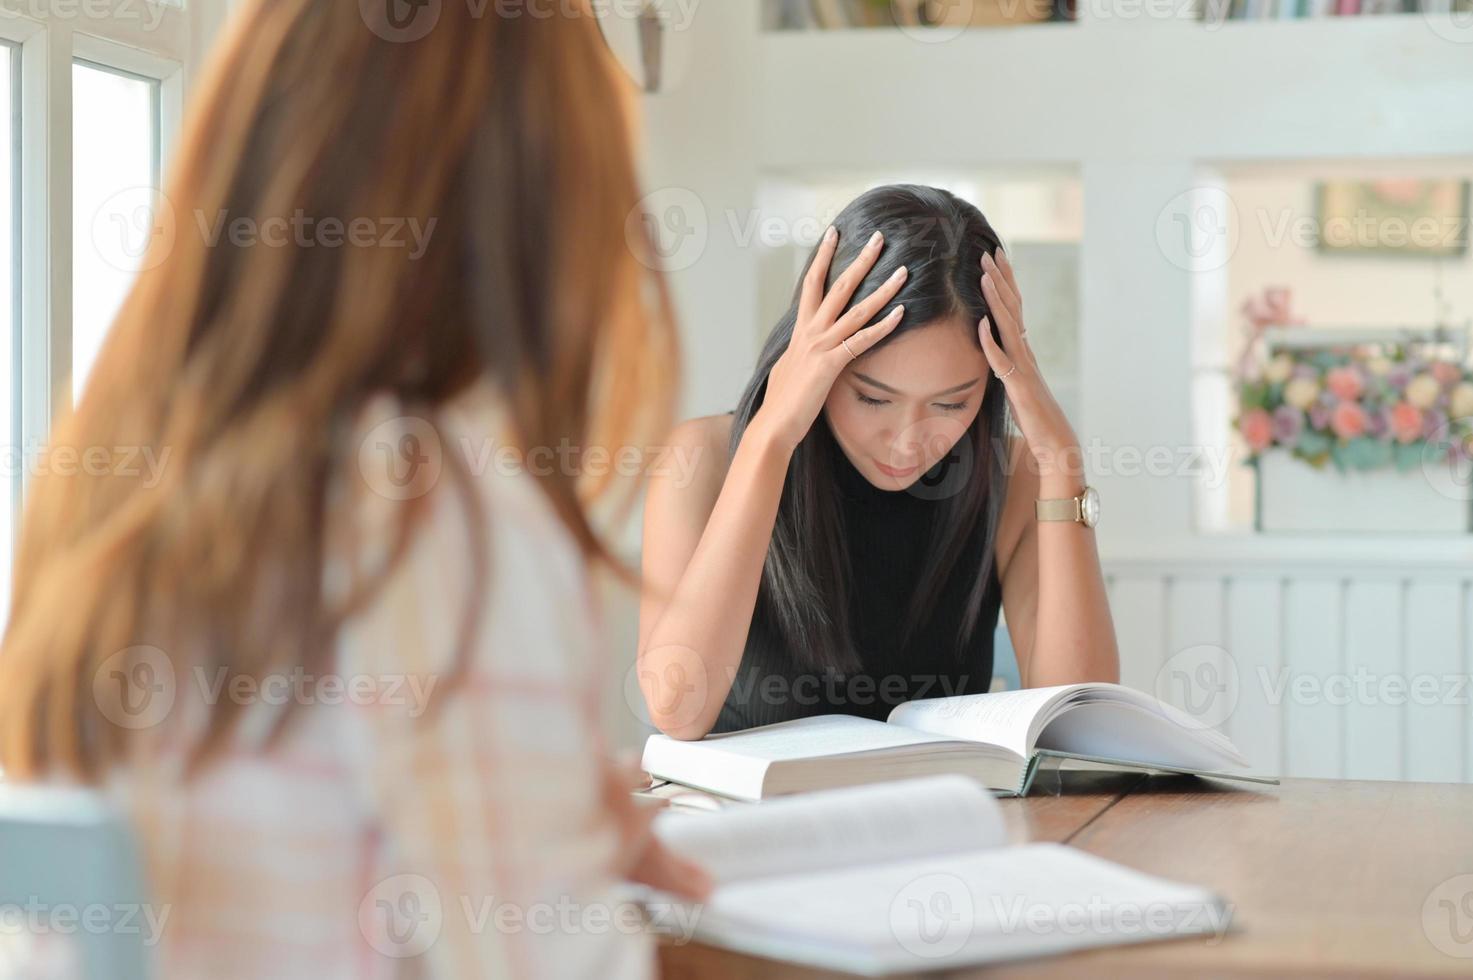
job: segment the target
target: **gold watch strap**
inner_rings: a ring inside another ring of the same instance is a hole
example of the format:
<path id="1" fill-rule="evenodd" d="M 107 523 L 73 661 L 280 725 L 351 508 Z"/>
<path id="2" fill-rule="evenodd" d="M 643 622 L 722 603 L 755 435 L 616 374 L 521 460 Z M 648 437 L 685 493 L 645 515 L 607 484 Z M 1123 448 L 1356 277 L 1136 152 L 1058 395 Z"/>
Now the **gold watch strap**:
<path id="1" fill-rule="evenodd" d="M 1051 499 L 1036 499 L 1036 518 L 1041 521 L 1065 521 L 1076 522 L 1081 520 L 1082 495 L 1078 497 Z"/>

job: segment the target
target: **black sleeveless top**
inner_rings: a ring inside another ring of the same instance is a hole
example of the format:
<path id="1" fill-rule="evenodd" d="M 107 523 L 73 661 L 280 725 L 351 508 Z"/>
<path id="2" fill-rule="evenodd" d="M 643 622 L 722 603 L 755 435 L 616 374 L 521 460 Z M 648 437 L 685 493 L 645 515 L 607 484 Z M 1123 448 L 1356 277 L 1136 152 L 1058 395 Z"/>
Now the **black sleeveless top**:
<path id="1" fill-rule="evenodd" d="M 740 665 L 712 732 L 734 731 L 808 715 L 842 713 L 884 720 L 896 704 L 930 697 L 986 692 L 992 683 L 993 643 L 1002 596 L 995 561 L 983 596 L 981 612 L 967 651 L 958 659 L 955 646 L 970 587 L 985 556 L 976 544 L 965 550 L 941 589 L 930 615 L 916 627 L 907 645 L 900 645 L 913 592 L 919 586 L 930 554 L 930 528 L 939 511 L 939 503 L 908 491 L 888 491 L 874 486 L 836 446 L 833 454 L 850 566 L 850 630 L 861 667 L 847 674 L 799 666 L 786 651 L 775 623 L 763 615 L 761 602 L 752 621 Z"/>

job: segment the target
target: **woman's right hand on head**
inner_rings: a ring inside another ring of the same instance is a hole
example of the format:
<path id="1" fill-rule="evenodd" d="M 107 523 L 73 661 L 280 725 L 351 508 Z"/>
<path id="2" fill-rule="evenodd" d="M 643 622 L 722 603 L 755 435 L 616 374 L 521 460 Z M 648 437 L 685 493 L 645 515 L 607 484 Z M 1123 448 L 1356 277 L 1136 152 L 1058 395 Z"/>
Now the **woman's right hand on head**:
<path id="1" fill-rule="evenodd" d="M 844 270 L 825 295 L 824 287 L 839 238 L 835 228 L 829 228 L 803 280 L 797 316 L 789 345 L 769 373 L 765 397 L 753 423 L 760 421 L 789 449 L 796 447 L 814 423 L 834 383 L 845 367 L 897 327 L 903 315 L 904 306 L 897 306 L 878 321 L 866 327 L 895 296 L 906 281 L 907 269 L 902 265 L 888 280 L 846 312 L 845 307 L 879 258 L 884 238 L 877 230 L 858 257 Z"/>

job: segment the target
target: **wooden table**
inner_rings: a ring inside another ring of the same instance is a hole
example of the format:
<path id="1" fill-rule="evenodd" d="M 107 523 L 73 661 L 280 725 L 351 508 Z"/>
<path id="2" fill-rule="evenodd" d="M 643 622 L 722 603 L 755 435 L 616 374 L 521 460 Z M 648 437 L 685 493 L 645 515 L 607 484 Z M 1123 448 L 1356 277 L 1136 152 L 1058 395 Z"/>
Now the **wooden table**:
<path id="1" fill-rule="evenodd" d="M 1224 937 L 1188 938 L 1090 951 L 996 967 L 931 974 L 956 978 L 1122 976 L 1170 977 L 1357 976 L 1473 976 L 1473 785 L 1287 779 L 1281 786 L 1255 786 L 1187 777 L 1073 773 L 1055 777 L 1054 794 L 1001 801 L 1015 837 L 1062 842 L 1149 873 L 1211 887 L 1233 904 L 1233 930 Z M 815 978 L 835 975 L 694 944 L 662 947 L 661 960 L 665 978 Z"/>

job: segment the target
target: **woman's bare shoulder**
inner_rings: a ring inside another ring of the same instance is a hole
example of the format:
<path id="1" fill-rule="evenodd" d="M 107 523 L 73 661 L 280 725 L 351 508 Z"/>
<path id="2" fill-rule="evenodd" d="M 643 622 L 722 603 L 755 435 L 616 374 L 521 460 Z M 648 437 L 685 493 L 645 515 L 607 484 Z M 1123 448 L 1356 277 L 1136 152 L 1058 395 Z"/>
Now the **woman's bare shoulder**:
<path id="1" fill-rule="evenodd" d="M 721 456 L 729 458 L 728 446 L 734 419 L 732 412 L 723 414 L 695 417 L 682 422 L 672 431 L 671 441 L 673 445 L 680 445 L 692 448 L 706 448 L 712 450 L 720 450 Z"/>
<path id="2" fill-rule="evenodd" d="M 674 488 L 686 497 L 690 491 L 699 500 L 713 504 L 724 482 L 731 458 L 729 443 L 734 417 L 730 413 L 692 418 L 680 423 L 672 430 L 667 446 L 662 447 L 661 459 L 662 467 L 655 475 L 672 482 Z"/>

